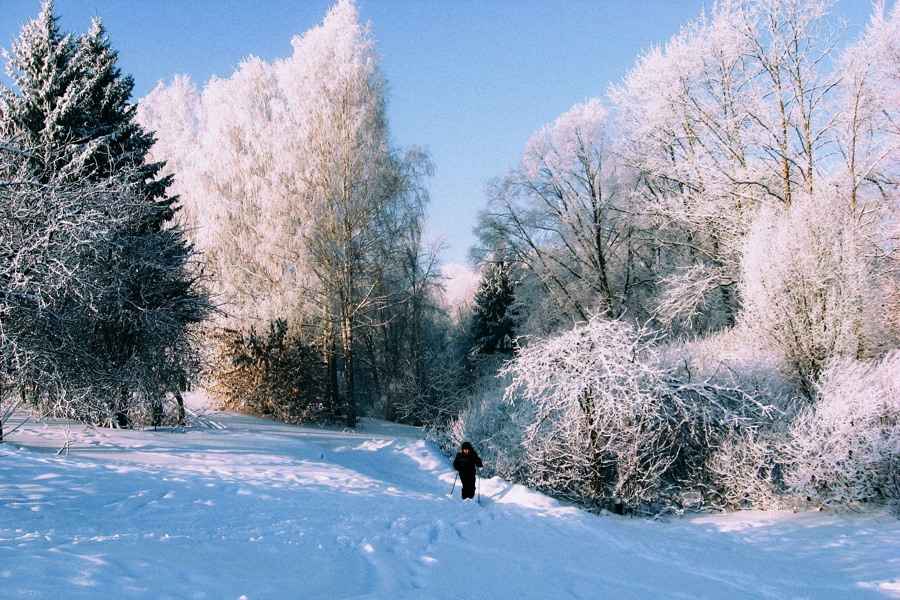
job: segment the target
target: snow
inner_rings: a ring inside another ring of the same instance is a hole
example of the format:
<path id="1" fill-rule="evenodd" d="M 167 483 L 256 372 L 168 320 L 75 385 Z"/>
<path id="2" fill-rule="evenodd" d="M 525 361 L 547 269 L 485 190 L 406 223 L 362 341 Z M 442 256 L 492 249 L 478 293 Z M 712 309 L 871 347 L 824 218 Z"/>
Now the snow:
<path id="1" fill-rule="evenodd" d="M 900 598 L 900 521 L 881 509 L 853 514 L 752 512 L 667 518 L 659 521 L 584 513 L 527 488 L 496 478 L 481 481 L 481 504 L 461 501 L 450 463 L 417 429 L 365 420 L 360 430 L 289 426 L 250 416 L 209 410 L 187 432 L 106 430 L 55 422 L 29 422 L 0 444 L 0 589 L 6 598 L 278 599 L 283 598 L 623 598 L 736 598 Z M 68 439 L 69 454 L 56 454 Z"/>

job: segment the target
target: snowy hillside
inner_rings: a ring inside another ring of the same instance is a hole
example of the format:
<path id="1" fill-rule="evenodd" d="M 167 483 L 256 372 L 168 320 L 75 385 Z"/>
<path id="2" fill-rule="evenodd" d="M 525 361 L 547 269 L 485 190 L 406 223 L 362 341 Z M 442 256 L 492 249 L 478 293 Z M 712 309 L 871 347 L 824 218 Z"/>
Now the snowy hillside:
<path id="1" fill-rule="evenodd" d="M 0 588 L 4 598 L 88 599 L 139 598 L 155 599 L 470 598 L 476 599 L 523 598 L 711 598 L 900 598 L 900 522 L 882 510 L 855 515 L 754 513 L 649 520 L 588 515 L 527 489 L 496 479 L 482 482 L 481 505 L 448 496 L 454 479 L 449 461 L 413 429 L 368 422 L 357 432 L 287 426 L 242 415 L 208 412 L 199 426 L 186 432 L 98 430 L 60 424 L 29 423 L 0 446 Z M 57 455 L 67 436 L 71 441 L 69 455 Z"/>

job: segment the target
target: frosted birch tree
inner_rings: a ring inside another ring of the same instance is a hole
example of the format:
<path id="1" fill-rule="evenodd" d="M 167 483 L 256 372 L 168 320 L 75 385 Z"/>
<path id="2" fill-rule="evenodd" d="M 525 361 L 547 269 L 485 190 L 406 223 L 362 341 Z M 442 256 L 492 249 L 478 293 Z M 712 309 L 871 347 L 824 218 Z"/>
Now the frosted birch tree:
<path id="1" fill-rule="evenodd" d="M 896 218 L 898 207 L 896 199 L 900 177 L 900 60 L 900 10 L 896 6 L 889 14 L 882 3 L 877 5 L 870 23 L 864 35 L 844 50 L 837 64 L 840 77 L 839 91 L 840 101 L 835 120 L 837 133 L 836 144 L 843 159 L 841 169 L 837 169 L 832 178 L 849 202 L 849 208 L 859 228 L 869 232 L 869 254 L 878 276 L 888 280 L 898 257 L 894 250 L 900 231 Z"/>
<path id="2" fill-rule="evenodd" d="M 384 85 L 368 30 L 359 25 L 355 5 L 345 1 L 334 7 L 322 29 L 309 32 L 303 41 L 311 47 L 323 44 L 332 49 L 336 45 L 342 50 L 332 53 L 318 50 L 313 68 L 320 72 L 331 72 L 333 77 L 317 79 L 317 83 L 326 87 L 313 93 L 314 104 L 308 108 L 310 127 L 308 140 L 310 161 L 304 180 L 310 211 L 314 216 L 306 242 L 322 292 L 321 307 L 325 316 L 326 338 L 333 336 L 342 359 L 343 387 L 349 412 L 348 423 L 354 421 L 357 336 L 367 314 L 388 300 L 389 290 L 380 287 L 384 265 L 397 261 L 404 249 L 403 238 L 421 217 L 421 205 L 413 187 L 415 172 L 403 167 L 402 159 L 390 150 L 386 121 Z M 325 29 L 333 21 L 341 36 Z"/>
<path id="3" fill-rule="evenodd" d="M 649 50 L 611 95 L 621 115 L 627 140 L 626 161 L 643 174 L 644 185 L 638 189 L 641 203 L 657 216 L 667 235 L 660 236 L 675 271 L 663 274 L 663 291 L 657 311 L 662 322 L 687 321 L 702 330 L 734 325 L 741 306 L 739 290 L 743 241 L 761 203 L 790 204 L 798 189 L 810 196 L 834 140 L 828 101 L 836 83 L 826 64 L 835 44 L 826 20 L 827 3 L 813 0 L 761 1 L 717 3 L 710 14 L 685 27 L 665 47 Z"/>
<path id="4" fill-rule="evenodd" d="M 188 195 L 182 203 L 176 217 L 191 233 L 195 240 L 205 246 L 198 238 L 199 206 L 191 200 L 191 191 L 199 187 L 197 167 L 202 160 L 198 155 L 200 148 L 197 140 L 201 105 L 201 97 L 195 83 L 186 75 L 176 75 L 168 86 L 160 82 L 152 92 L 138 103 L 134 119 L 146 130 L 154 133 L 155 141 L 147 153 L 148 159 L 164 165 L 160 173 L 172 178 L 170 190 L 173 195 L 179 196 L 187 191 Z"/>
<path id="5" fill-rule="evenodd" d="M 805 397 L 815 399 L 815 381 L 832 359 L 876 357 L 891 341 L 890 306 L 896 306 L 895 277 L 896 257 L 892 257 L 895 240 L 897 173 L 896 84 L 891 82 L 892 62 L 890 48 L 898 43 L 897 27 L 884 15 L 883 8 L 877 11 L 865 35 L 841 54 L 825 89 L 801 87 L 793 74 L 793 112 L 802 117 L 793 130 L 798 149 L 789 165 L 798 176 L 785 184 L 785 193 L 792 191 L 788 202 L 773 206 L 763 214 L 745 250 L 745 290 L 748 294 L 747 321 L 760 329 L 769 344 L 781 350 L 792 366 L 792 374 Z M 824 116 L 807 117 L 824 109 L 830 110 L 828 128 L 821 124 Z M 797 58 L 790 59 L 788 72 L 801 73 Z M 843 160 L 826 160 L 823 150 L 826 146 Z M 821 18 L 812 11 L 805 14 Z"/>
<path id="6" fill-rule="evenodd" d="M 900 94 L 900 35 L 897 10 L 886 16 L 883 4 L 878 6 L 864 35 L 844 50 L 837 64 L 841 77 L 838 89 L 842 99 L 836 117 L 838 145 L 845 169 L 835 175 L 846 189 L 855 211 L 874 193 L 876 198 L 884 193 L 886 185 L 891 185 L 892 169 L 895 165 L 900 133 L 897 124 L 897 101 Z"/>
<path id="7" fill-rule="evenodd" d="M 757 0 L 753 2 L 737 3 L 733 10 L 739 15 L 738 23 L 748 48 L 746 62 L 752 83 L 752 100 L 757 108 L 753 116 L 760 126 L 753 128 L 756 159 L 762 167 L 758 183 L 767 195 L 789 205 L 797 191 L 804 191 L 808 197 L 815 192 L 824 157 L 833 143 L 828 97 L 832 95 L 837 81 L 829 66 L 840 33 L 827 18 L 831 3 L 827 0 Z"/>
<path id="8" fill-rule="evenodd" d="M 361 23 L 354 2 L 343 0 L 330 9 L 321 25 L 293 39 L 293 55 L 270 64 L 256 58 L 246 59 L 232 77 L 207 83 L 194 110 L 190 91 L 160 87 L 147 101 L 145 117 L 171 110 L 185 118 L 160 137 L 177 141 L 173 147 L 191 171 L 180 183 L 199 245 L 207 255 L 220 293 L 228 300 L 232 314 L 242 326 L 283 316 L 323 341 L 333 403 L 342 405 L 350 422 L 354 421 L 358 379 L 377 380 L 373 367 L 384 353 L 361 342 L 385 339 L 369 330 L 395 325 L 408 315 L 420 318 L 423 312 L 394 309 L 414 300 L 426 298 L 435 278 L 431 260 L 422 243 L 421 228 L 427 197 L 420 181 L 431 172 L 427 154 L 414 148 L 404 154 L 391 146 L 385 111 L 385 85 L 369 26 Z M 191 113 L 197 115 L 194 141 L 179 137 L 191 121 Z"/>

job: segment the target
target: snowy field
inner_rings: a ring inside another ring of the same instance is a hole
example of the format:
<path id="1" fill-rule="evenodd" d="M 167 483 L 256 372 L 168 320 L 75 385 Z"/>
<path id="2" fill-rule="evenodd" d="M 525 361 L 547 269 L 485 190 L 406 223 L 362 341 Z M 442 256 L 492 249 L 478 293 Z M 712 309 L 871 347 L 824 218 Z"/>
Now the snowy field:
<path id="1" fill-rule="evenodd" d="M 449 461 L 415 429 L 366 421 L 356 433 L 316 428 L 299 428 L 241 415 L 209 411 L 190 431 L 182 432 L 100 430 L 57 423 L 29 423 L 0 444 L 0 594 L 8 599 L 230 599 L 397 598 L 548 599 L 777 598 L 781 599 L 900 598 L 900 522 L 883 510 L 843 515 L 824 513 L 746 513 L 651 520 L 586 514 L 498 478 L 482 482 L 481 505 L 448 496 L 454 479 Z M 69 455 L 55 453 L 69 439 Z"/>

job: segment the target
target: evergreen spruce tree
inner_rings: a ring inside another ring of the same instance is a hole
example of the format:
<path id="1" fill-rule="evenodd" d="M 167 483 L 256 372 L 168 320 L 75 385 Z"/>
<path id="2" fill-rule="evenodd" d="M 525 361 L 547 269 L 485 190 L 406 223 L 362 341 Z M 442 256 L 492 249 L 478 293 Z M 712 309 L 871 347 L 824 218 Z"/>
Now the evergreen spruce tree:
<path id="1" fill-rule="evenodd" d="M 510 264 L 506 261 L 501 261 L 491 265 L 476 293 L 471 326 L 472 334 L 475 344 L 472 354 L 513 354 L 514 323 L 512 307 L 515 298 L 513 281 L 510 276 Z"/>
<path id="2" fill-rule="evenodd" d="M 52 0 L 45 0 L 38 18 L 24 25 L 10 52 L 4 51 L 8 73 L 18 91 L 0 86 L 0 130 L 4 139 L 16 138 L 19 145 L 33 149 L 32 170 L 41 181 L 76 181 L 86 179 L 98 181 L 128 173 L 132 184 L 149 199 L 160 200 L 169 207 L 172 200 L 163 200 L 172 178 L 156 179 L 163 163 L 147 163 L 146 157 L 154 142 L 153 134 L 145 131 L 135 120 L 137 105 L 129 102 L 134 86 L 133 78 L 122 75 L 116 64 L 117 52 L 112 48 L 100 19 L 95 17 L 88 32 L 76 38 L 60 32 Z M 171 210 L 162 215 L 171 219 Z"/>
<path id="3" fill-rule="evenodd" d="M 73 59 L 76 47 L 71 35 L 61 35 L 51 1 L 46 1 L 38 17 L 22 27 L 19 39 L 14 42 L 11 51 L 3 50 L 7 73 L 20 93 L 0 85 L 0 135 L 4 140 L 15 139 L 18 146 L 30 149 L 28 169 L 33 173 L 51 175 L 71 159 L 72 146 L 68 156 L 59 156 L 58 151 L 70 142 L 72 116 L 76 109 L 77 99 L 71 95 L 72 84 L 77 78 L 78 68 Z"/>
<path id="4" fill-rule="evenodd" d="M 75 92 L 80 98 L 72 138 L 80 141 L 81 151 L 73 160 L 72 170 L 84 177 L 100 180 L 127 172 L 135 188 L 149 200 L 155 200 L 169 208 L 174 199 L 165 199 L 166 189 L 171 183 L 171 177 L 156 179 L 164 163 L 147 163 L 146 158 L 155 140 L 153 134 L 145 131 L 136 121 L 137 104 L 129 103 L 135 83 L 131 76 L 123 76 L 116 64 L 119 55 L 111 46 L 101 20 L 95 17 L 88 33 L 78 38 L 74 60 L 78 67 L 79 80 Z M 159 216 L 168 221 L 172 215 L 171 211 L 163 211 Z"/>
<path id="5" fill-rule="evenodd" d="M 67 390 L 63 396 L 93 398 L 91 405 L 65 406 L 70 415 L 104 424 L 129 425 L 135 406 L 158 418 L 163 397 L 168 391 L 178 396 L 178 386 L 185 381 L 191 353 L 187 343 L 189 327 L 207 317 L 211 307 L 194 274 L 195 255 L 181 228 L 171 223 L 174 199 L 165 195 L 172 178 L 156 178 L 163 164 L 146 162 L 146 156 L 155 139 L 135 122 L 136 106 L 129 103 L 134 84 L 130 77 L 123 77 L 116 65 L 117 57 L 99 19 L 94 19 L 89 32 L 76 38 L 60 32 L 51 0 L 46 0 L 38 17 L 24 26 L 10 53 L 6 51 L 7 69 L 17 88 L 0 90 L 0 133 L 26 149 L 28 175 L 42 186 L 67 190 L 60 197 L 80 199 L 70 209 L 97 215 L 77 233 L 82 243 L 74 245 L 80 254 L 65 297 L 67 307 L 64 364 L 54 364 L 44 371 L 67 372 L 67 386 L 80 387 L 81 391 Z M 58 206 L 49 208 L 57 217 L 65 211 Z"/>

